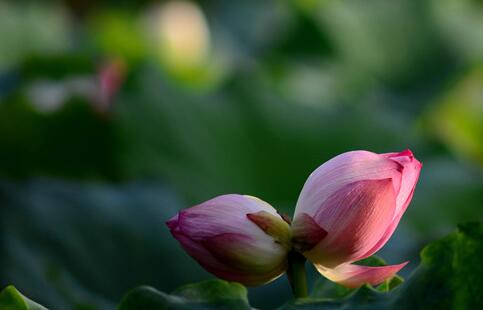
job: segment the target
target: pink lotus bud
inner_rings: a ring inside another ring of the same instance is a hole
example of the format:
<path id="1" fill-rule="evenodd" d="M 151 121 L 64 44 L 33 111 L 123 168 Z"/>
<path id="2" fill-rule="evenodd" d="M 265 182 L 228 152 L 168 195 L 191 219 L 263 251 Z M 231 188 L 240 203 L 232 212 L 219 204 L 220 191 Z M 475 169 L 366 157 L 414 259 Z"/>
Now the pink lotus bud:
<path id="1" fill-rule="evenodd" d="M 291 234 L 289 225 L 279 216 L 274 208 L 267 203 L 255 197 L 232 194 L 220 196 L 188 209 L 181 211 L 166 223 L 173 235 L 181 244 L 188 254 L 194 258 L 200 265 L 210 272 L 221 278 L 242 283 L 246 285 L 257 285 L 269 282 L 283 274 L 287 266 L 287 254 L 291 247 Z"/>
<path id="2" fill-rule="evenodd" d="M 126 64 L 122 59 L 118 58 L 119 59 L 114 59 L 102 65 L 98 73 L 99 87 L 98 102 L 98 106 L 102 111 L 107 110 L 112 100 L 121 87 L 126 73 Z"/>
<path id="3" fill-rule="evenodd" d="M 351 264 L 374 254 L 386 243 L 393 233 L 412 198 L 422 165 L 413 155 L 410 150 L 398 153 L 377 154 L 365 151 L 348 152 L 335 157 L 318 168 L 310 175 L 303 188 L 297 203 L 292 228 L 294 247 L 313 263 L 320 273 L 331 280 L 349 287 L 357 287 L 364 283 L 377 284 L 392 276 L 408 263 L 398 265 L 378 267 L 368 267 Z"/>

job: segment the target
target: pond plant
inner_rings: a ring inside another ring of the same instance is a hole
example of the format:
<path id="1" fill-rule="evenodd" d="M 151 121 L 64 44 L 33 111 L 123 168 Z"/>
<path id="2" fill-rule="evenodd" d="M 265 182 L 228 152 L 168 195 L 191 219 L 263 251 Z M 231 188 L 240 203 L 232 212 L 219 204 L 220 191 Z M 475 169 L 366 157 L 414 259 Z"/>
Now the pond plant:
<path id="1" fill-rule="evenodd" d="M 317 168 L 308 178 L 297 201 L 293 221 L 287 215 L 281 215 L 270 204 L 256 197 L 234 194 L 222 195 L 180 212 L 167 222 L 170 231 L 190 256 L 207 270 L 220 278 L 250 286 L 265 284 L 287 272 L 294 296 L 305 298 L 308 294 L 305 267 L 306 260 L 310 261 L 325 278 L 350 288 L 355 288 L 367 283 L 375 286 L 392 277 L 409 262 L 386 266 L 361 266 L 353 263 L 371 256 L 384 246 L 395 230 L 400 220 L 410 203 L 416 186 L 422 165 L 409 150 L 401 152 L 380 154 L 366 151 L 352 151 L 338 155 Z"/>

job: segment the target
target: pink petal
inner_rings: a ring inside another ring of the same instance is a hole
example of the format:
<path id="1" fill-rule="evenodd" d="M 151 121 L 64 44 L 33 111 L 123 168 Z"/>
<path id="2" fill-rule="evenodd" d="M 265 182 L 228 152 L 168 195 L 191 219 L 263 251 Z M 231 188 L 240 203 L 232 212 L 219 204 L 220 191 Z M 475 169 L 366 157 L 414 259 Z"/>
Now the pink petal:
<path id="1" fill-rule="evenodd" d="M 114 59 L 107 63 L 103 64 L 98 73 L 99 84 L 98 103 L 102 109 L 108 108 L 110 103 L 116 94 L 119 90 L 124 80 L 126 71 L 126 65 L 122 59 Z"/>
<path id="2" fill-rule="evenodd" d="M 271 206 L 257 198 L 239 195 L 223 195 L 194 207 L 182 211 L 166 223 L 172 234 L 180 243 L 187 253 L 208 271 L 225 280 L 235 281 L 248 285 L 258 285 L 271 281 L 285 272 L 287 253 L 290 247 L 279 242 L 273 237 L 248 218 L 248 214 L 254 214 L 274 221 L 279 220 L 275 228 L 267 224 L 266 229 L 270 232 L 276 234 L 279 230 L 286 233 L 282 236 L 289 241 L 290 235 L 289 227 Z"/>
<path id="3" fill-rule="evenodd" d="M 326 237 L 327 231 L 318 225 L 312 217 L 305 213 L 300 213 L 292 224 L 292 235 L 293 245 L 296 250 L 302 253 L 310 250 L 318 244 L 322 239 Z"/>
<path id="4" fill-rule="evenodd" d="M 275 209 L 265 202 L 253 197 L 233 194 L 219 196 L 194 207 L 181 211 L 178 218 L 180 229 L 184 234 L 195 240 L 201 240 L 224 233 L 236 233 L 250 235 L 256 235 L 260 238 L 264 238 L 268 241 L 269 237 L 264 232 L 260 230 L 256 224 L 247 219 L 246 215 L 249 213 L 255 213 L 261 211 L 266 211 L 279 217 Z"/>
<path id="5" fill-rule="evenodd" d="M 401 264 L 376 267 L 372 267 L 349 264 L 341 265 L 333 269 L 329 269 L 319 265 L 316 265 L 317 270 L 323 275 L 330 280 L 350 288 L 355 288 L 367 283 L 374 285 L 381 283 L 387 279 L 392 277 L 409 262 L 406 262 Z"/>
<path id="6" fill-rule="evenodd" d="M 248 219 L 257 225 L 260 229 L 273 238 L 275 242 L 283 246 L 288 250 L 292 249 L 291 240 L 291 232 L 289 224 L 282 219 L 278 214 L 274 215 L 266 211 L 261 211 L 254 213 L 250 213 L 246 215 Z"/>
<path id="7" fill-rule="evenodd" d="M 399 191 L 401 180 L 401 175 L 402 165 L 395 161 L 375 153 L 364 151 L 352 151 L 336 156 L 319 167 L 310 175 L 303 188 L 297 202 L 295 213 L 295 217 L 300 213 L 306 213 L 312 217 L 324 205 L 325 207 L 329 206 L 323 202 L 341 188 L 348 184 L 364 180 L 378 180 L 391 178 L 393 182 L 395 193 Z"/>
<path id="8" fill-rule="evenodd" d="M 315 264 L 332 267 L 352 261 L 375 246 L 382 237 L 393 218 L 395 209 L 395 194 L 392 179 L 384 179 L 382 180 L 369 180 L 359 181 L 345 185 L 335 192 L 324 201 L 314 216 L 315 221 L 327 232 L 327 236 L 311 250 L 303 254 Z"/>
<path id="9" fill-rule="evenodd" d="M 411 200 L 414 189 L 418 180 L 422 164 L 415 158 L 410 150 L 407 150 L 400 153 L 395 153 L 381 154 L 385 157 L 398 163 L 403 167 L 402 172 L 401 184 L 400 189 L 397 193 L 397 198 L 396 202 L 397 214 L 403 213 L 409 204 Z"/>
<path id="10" fill-rule="evenodd" d="M 230 267 L 237 270 L 249 273 L 266 273 L 275 269 L 280 270 L 286 263 L 285 255 L 286 251 L 282 246 L 274 242 L 268 243 L 260 242 L 245 235 L 235 234 L 223 234 L 206 239 L 203 244 L 213 255 L 217 260 Z"/>
<path id="11" fill-rule="evenodd" d="M 176 215 L 166 222 L 166 224 L 168 227 L 172 232 L 174 231 L 179 232 L 179 228 L 178 223 L 179 222 L 178 217 L 179 217 L 177 213 Z"/>
<path id="12" fill-rule="evenodd" d="M 176 240 L 180 243 L 184 250 L 202 266 L 209 271 L 216 274 L 222 271 L 226 272 L 228 269 L 211 254 L 201 243 L 194 241 L 187 236 L 183 235 L 182 233 L 171 230 L 172 233 Z"/>
<path id="13" fill-rule="evenodd" d="M 183 249 L 205 269 L 218 277 L 226 280 L 239 282 L 249 286 L 263 284 L 271 281 L 282 275 L 286 268 L 285 254 L 281 255 L 277 253 L 277 244 L 273 243 L 267 244 L 258 244 L 258 250 L 253 250 L 254 242 L 245 236 L 239 235 L 229 235 L 214 237 L 208 240 L 201 242 L 193 240 L 179 231 L 176 225 L 176 221 L 174 218 L 167 222 L 175 239 L 182 245 Z M 280 260 L 270 267 L 268 261 L 273 261 L 276 256 Z M 256 253 L 257 257 L 255 262 L 249 262 L 250 256 Z"/>
<path id="14" fill-rule="evenodd" d="M 417 160 L 414 157 L 410 150 L 407 150 L 400 153 L 394 153 L 382 154 L 392 160 L 396 161 L 402 165 L 403 165 L 401 186 L 396 198 L 396 211 L 394 215 L 394 218 L 381 239 L 375 246 L 362 256 L 355 259 L 358 260 L 371 256 L 383 247 L 393 234 L 398 225 L 400 220 L 410 203 L 419 177 L 422 164 Z"/>

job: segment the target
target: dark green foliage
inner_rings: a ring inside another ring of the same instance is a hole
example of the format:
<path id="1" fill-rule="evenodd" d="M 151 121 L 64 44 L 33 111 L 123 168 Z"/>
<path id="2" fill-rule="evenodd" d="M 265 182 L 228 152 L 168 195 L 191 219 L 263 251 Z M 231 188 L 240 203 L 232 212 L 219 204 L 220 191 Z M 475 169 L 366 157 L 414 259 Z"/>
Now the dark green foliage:
<path id="1" fill-rule="evenodd" d="M 78 309 L 110 309 L 129 288 L 143 284 L 150 284 L 168 291 L 175 278 L 178 284 L 188 282 L 194 278 L 202 279 L 205 275 L 168 235 L 163 223 L 181 207 L 178 201 L 163 188 L 145 183 L 127 185 L 117 189 L 99 185 L 83 185 L 45 180 L 37 180 L 21 185 L 5 182 L 0 184 L 1 217 L 3 232 L 2 260 L 0 266 L 2 287 L 12 283 L 29 296 L 56 309 L 72 306 Z M 310 297 L 286 304 L 283 309 L 326 307 L 322 309 L 388 309 L 475 309 L 482 301 L 483 274 L 480 259 L 483 253 L 481 224 L 460 225 L 458 231 L 425 247 L 421 255 L 421 264 L 405 282 L 396 277 L 374 288 L 366 286 L 354 291 L 320 278 L 315 284 Z M 172 307 L 207 307 L 215 302 L 217 308 L 234 309 L 247 308 L 246 291 L 242 286 L 217 280 L 184 286 L 170 295 L 145 287 L 134 290 L 123 300 L 123 309 L 138 309 L 131 305 L 161 304 Z M 384 261 L 374 256 L 357 263 L 372 266 L 383 265 Z M 277 298 L 285 298 L 279 294 Z"/>
<path id="2" fill-rule="evenodd" d="M 24 296 L 13 286 L 7 286 L 4 290 L 0 292 L 0 309 L 5 310 L 45 310 L 47 309 Z"/>
<path id="3" fill-rule="evenodd" d="M 295 301 L 283 307 L 283 309 L 406 309 L 414 310 L 419 309 L 478 309 L 483 301 L 483 269 L 479 263 L 483 254 L 483 231 L 480 223 L 470 223 L 460 226 L 458 231 L 438 241 L 431 243 L 421 251 L 421 264 L 413 273 L 406 282 L 387 293 L 383 293 L 369 286 L 363 286 L 346 297 L 341 299 L 332 298 L 328 299 L 315 292 L 316 298 Z M 320 291 L 320 286 L 315 288 Z"/>
<path id="4" fill-rule="evenodd" d="M 251 309 L 248 302 L 246 289 L 240 284 L 217 280 L 209 280 L 200 283 L 187 285 L 180 288 L 170 295 L 158 291 L 149 287 L 143 287 L 137 288 L 127 294 L 118 306 L 118 310 L 147 309 L 157 310 L 170 309 L 217 309 L 236 310 Z"/>
<path id="5" fill-rule="evenodd" d="M 395 296 L 392 305 L 399 309 L 478 309 L 483 303 L 483 268 L 481 261 L 483 254 L 483 231 L 480 223 L 471 223 L 459 226 L 458 231 L 438 241 L 429 244 L 421 253 L 421 265 L 401 288 L 395 292 Z"/>
<path id="6" fill-rule="evenodd" d="M 146 27 L 146 18 L 160 1 L 107 0 L 97 1 L 62 0 L 53 2 L 0 0 L 0 288 L 12 284 L 21 292 L 52 309 L 112 309 L 127 291 L 140 285 L 150 285 L 163 292 L 170 292 L 181 284 L 210 278 L 173 240 L 163 223 L 177 211 L 224 193 L 250 194 L 260 197 L 291 216 L 300 190 L 311 171 L 330 158 L 348 150 L 363 149 L 381 153 L 409 148 L 424 165 L 414 197 L 394 236 L 378 254 L 393 263 L 409 260 L 416 265 L 418 252 L 424 245 L 450 232 L 457 223 L 483 219 L 481 204 L 483 200 L 483 114 L 482 103 L 483 8 L 481 0 L 401 0 L 295 1 L 221 0 L 195 1 L 206 18 L 210 39 L 206 64 L 177 77 L 161 59 L 161 51 Z M 405 275 L 415 266 L 409 265 L 401 271 L 407 280 L 397 277 L 374 288 L 366 287 L 353 291 L 334 284 L 312 273 L 309 278 L 316 278 L 310 299 L 291 303 L 284 307 L 361 308 L 461 309 L 481 307 L 481 237 L 470 224 L 444 240 L 432 244 L 423 252 L 421 265 L 409 278 Z M 113 61 L 125 63 L 125 79 L 112 100 L 104 107 L 83 92 L 73 92 L 55 109 L 42 111 L 42 95 L 32 95 L 32 87 L 44 83 L 67 91 L 73 80 L 86 78 L 95 89 L 100 67 Z M 285 278 L 268 285 L 247 290 L 252 307 L 263 309 L 282 305 L 291 297 Z M 201 305 L 189 298 L 144 288 L 133 292 L 134 296 Z M 373 258 L 360 264 L 383 264 Z M 223 291 L 224 281 L 213 284 Z"/>
<path id="7" fill-rule="evenodd" d="M 316 286 L 310 297 L 293 301 L 281 307 L 280 309 L 395 309 L 475 309 L 482 303 L 483 280 L 483 270 L 479 261 L 483 254 L 483 234 L 481 224 L 472 223 L 459 226 L 459 230 L 443 239 L 432 243 L 425 247 L 421 254 L 421 264 L 405 283 L 397 287 L 400 282 L 399 278 L 394 279 L 385 284 L 385 289 L 374 288 L 367 285 L 355 290 L 339 288 L 331 292 L 320 286 Z M 226 305 L 223 301 L 237 302 L 232 305 L 234 309 L 246 307 L 244 288 L 219 280 L 212 281 L 186 286 L 177 291 L 171 296 L 145 287 L 137 289 L 127 295 L 123 300 L 120 309 L 124 310 L 135 309 L 137 305 L 153 305 L 148 309 L 190 309 L 208 305 L 212 308 L 217 309 Z M 384 262 L 376 258 L 372 258 L 365 261 L 368 265 L 379 265 Z"/>
<path id="8" fill-rule="evenodd" d="M 184 283 L 204 279 L 206 275 L 183 251 L 174 239 L 169 237 L 168 229 L 164 223 L 182 207 L 181 203 L 166 187 L 147 182 L 138 182 L 115 187 L 98 184 L 61 182 L 47 179 L 40 179 L 22 183 L 0 182 L 0 227 L 1 231 L 0 254 L 0 288 L 12 283 L 21 291 L 33 299 L 54 309 L 65 309 L 90 305 L 90 309 L 111 309 L 120 298 L 131 288 L 147 283 L 164 290 L 170 290 Z"/>
<path id="9" fill-rule="evenodd" d="M 85 101 L 78 98 L 72 98 L 61 110 L 47 114 L 36 111 L 24 99 L 0 105 L 0 145 L 4 151 L 0 152 L 1 174 L 17 178 L 23 178 L 33 175 L 42 175 L 96 179 L 108 177 L 114 180 L 117 176 L 115 152 L 116 148 L 115 134 L 108 118 L 94 111 Z"/>

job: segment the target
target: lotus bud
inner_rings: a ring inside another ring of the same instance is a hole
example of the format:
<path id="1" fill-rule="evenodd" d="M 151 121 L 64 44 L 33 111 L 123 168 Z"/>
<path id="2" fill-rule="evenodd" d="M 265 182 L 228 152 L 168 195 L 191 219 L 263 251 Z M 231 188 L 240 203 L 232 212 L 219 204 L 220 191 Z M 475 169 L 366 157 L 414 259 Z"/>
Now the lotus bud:
<path id="1" fill-rule="evenodd" d="M 208 271 L 225 280 L 234 281 L 251 286 L 263 284 L 272 281 L 284 273 L 287 267 L 287 254 L 291 248 L 291 234 L 290 227 L 271 205 L 257 198 L 249 196 L 231 194 L 217 197 L 198 205 L 180 212 L 166 223 L 172 234 L 180 243 L 186 252 Z"/>
<path id="2" fill-rule="evenodd" d="M 365 283 L 377 284 L 392 276 L 405 266 L 407 262 L 397 265 L 377 267 L 358 266 L 352 263 L 371 256 L 386 243 L 393 233 L 412 198 L 422 165 L 413 155 L 410 150 L 399 153 L 378 154 L 366 151 L 356 151 L 344 153 L 328 161 L 314 171 L 309 177 L 304 186 L 297 202 L 292 229 L 294 248 L 300 252 L 315 265 L 318 271 L 329 279 L 349 287 L 357 287 Z"/>

